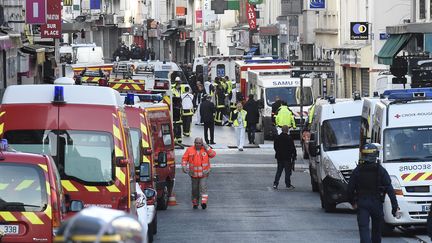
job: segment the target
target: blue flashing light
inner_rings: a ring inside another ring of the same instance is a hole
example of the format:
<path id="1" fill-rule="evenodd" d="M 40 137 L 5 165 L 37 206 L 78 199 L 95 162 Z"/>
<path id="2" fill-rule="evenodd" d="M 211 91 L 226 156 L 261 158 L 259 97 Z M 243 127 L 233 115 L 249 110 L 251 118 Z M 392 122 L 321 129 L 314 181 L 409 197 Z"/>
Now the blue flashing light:
<path id="1" fill-rule="evenodd" d="M 248 59 L 250 60 L 245 60 L 246 65 L 247 64 L 251 64 L 255 63 L 259 64 L 263 64 L 270 63 L 268 64 L 275 63 L 286 63 L 289 61 L 285 59 Z"/>
<path id="2" fill-rule="evenodd" d="M 54 98 L 53 103 L 65 103 L 64 98 L 64 87 L 62 86 L 55 86 L 54 93 Z"/>
<path id="3" fill-rule="evenodd" d="M 396 93 L 398 94 L 405 93 L 410 93 L 408 94 L 424 92 L 429 93 L 427 92 L 432 92 L 432 88 L 413 88 L 411 89 L 404 89 L 388 90 L 384 91 L 383 95 L 386 96 L 386 97 Z"/>
<path id="4" fill-rule="evenodd" d="M 432 90 L 425 90 L 423 89 L 422 91 L 412 92 L 404 92 L 396 93 L 394 92 L 389 95 L 388 94 L 388 99 L 391 100 L 409 101 L 412 100 L 432 100 Z"/>
<path id="5" fill-rule="evenodd" d="M 7 139 L 1 139 L 0 144 L 0 150 L 2 151 L 6 151 L 8 148 L 8 143 Z"/>
<path id="6" fill-rule="evenodd" d="M 135 104 L 134 99 L 134 93 L 127 93 L 126 97 L 125 98 L 125 104 L 128 105 L 133 105 Z"/>
<path id="7" fill-rule="evenodd" d="M 163 98 L 162 95 L 158 94 L 141 94 L 143 95 L 139 95 L 140 101 L 145 102 L 158 102 L 162 101 Z"/>

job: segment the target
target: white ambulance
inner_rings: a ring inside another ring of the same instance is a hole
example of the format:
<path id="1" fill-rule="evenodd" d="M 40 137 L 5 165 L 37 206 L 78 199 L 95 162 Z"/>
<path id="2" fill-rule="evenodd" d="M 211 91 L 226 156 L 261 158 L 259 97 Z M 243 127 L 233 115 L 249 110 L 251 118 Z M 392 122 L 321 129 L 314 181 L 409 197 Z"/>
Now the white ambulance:
<path id="1" fill-rule="evenodd" d="M 387 97 L 376 103 L 371 129 L 371 133 L 370 142 L 381 144 L 380 159 L 382 165 L 389 173 L 396 195 L 400 209 L 401 217 L 397 218 L 393 217 L 391 213 L 391 205 L 388 195 L 385 199 L 384 206 L 385 232 L 388 232 L 398 225 L 411 225 L 426 224 L 428 214 L 432 200 L 431 188 L 432 184 L 432 88 L 425 88 L 423 89 L 389 90 L 384 93 Z M 363 116 L 363 123 L 368 119 Z"/>
<path id="2" fill-rule="evenodd" d="M 359 156 L 360 130 L 361 118 L 363 102 L 359 95 L 355 95 L 353 99 L 338 99 L 330 98 L 317 101 L 311 127 L 311 138 L 308 145 L 309 153 L 309 165 L 312 188 L 313 191 L 319 191 L 322 207 L 327 212 L 333 211 L 338 203 L 348 202 L 348 196 L 347 192 L 349 180 L 353 170 L 356 168 Z"/>
<path id="3" fill-rule="evenodd" d="M 204 78 L 210 77 L 212 81 L 218 76 L 223 77 L 228 76 L 231 80 L 235 80 L 235 62 L 244 59 L 244 56 L 240 55 L 232 55 L 226 56 L 221 55 L 217 56 L 198 57 L 194 59 L 193 72 L 199 73 L 203 73 Z"/>
<path id="4" fill-rule="evenodd" d="M 260 70 L 248 71 L 248 95 L 253 94 L 256 100 L 262 102 L 263 108 L 261 110 L 260 121 L 257 127 L 264 132 L 265 139 L 271 139 L 276 131 L 274 128 L 272 118 L 272 105 L 278 96 L 281 100 L 287 102 L 288 106 L 292 111 L 296 121 L 297 129 L 291 131 L 299 134 L 301 126 L 300 99 L 301 101 L 300 82 L 300 78 L 292 78 L 290 71 L 280 69 L 276 70 Z M 318 90 L 313 90 L 312 79 L 306 78 L 303 81 L 303 122 L 308 118 L 308 111 L 318 93 Z"/>

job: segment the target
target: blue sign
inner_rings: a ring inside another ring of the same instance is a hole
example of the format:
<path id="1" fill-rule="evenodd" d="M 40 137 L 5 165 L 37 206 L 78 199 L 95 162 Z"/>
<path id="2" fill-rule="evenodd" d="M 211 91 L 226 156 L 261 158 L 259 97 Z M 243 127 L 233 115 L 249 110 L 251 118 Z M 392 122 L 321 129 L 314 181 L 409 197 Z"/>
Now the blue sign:
<path id="1" fill-rule="evenodd" d="M 312 9 L 324 9 L 326 8 L 325 4 L 325 0 L 310 0 L 309 4 L 309 8 Z"/>
<path id="2" fill-rule="evenodd" d="M 101 0 L 90 0 L 90 9 L 101 9 Z"/>
<path id="3" fill-rule="evenodd" d="M 380 41 L 381 40 L 385 40 L 389 39 L 390 35 L 386 33 L 380 33 L 379 36 Z"/>

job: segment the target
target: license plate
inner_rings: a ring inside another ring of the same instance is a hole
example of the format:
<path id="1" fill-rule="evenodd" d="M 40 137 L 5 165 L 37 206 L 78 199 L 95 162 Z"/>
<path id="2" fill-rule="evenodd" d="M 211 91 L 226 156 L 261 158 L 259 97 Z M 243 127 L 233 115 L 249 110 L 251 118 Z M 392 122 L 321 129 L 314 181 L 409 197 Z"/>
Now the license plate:
<path id="1" fill-rule="evenodd" d="M 425 212 L 429 212 L 430 210 L 430 205 L 422 205 L 422 211 Z"/>
<path id="2" fill-rule="evenodd" d="M 0 229 L 7 235 L 10 235 L 19 234 L 19 225 L 0 225 Z"/>

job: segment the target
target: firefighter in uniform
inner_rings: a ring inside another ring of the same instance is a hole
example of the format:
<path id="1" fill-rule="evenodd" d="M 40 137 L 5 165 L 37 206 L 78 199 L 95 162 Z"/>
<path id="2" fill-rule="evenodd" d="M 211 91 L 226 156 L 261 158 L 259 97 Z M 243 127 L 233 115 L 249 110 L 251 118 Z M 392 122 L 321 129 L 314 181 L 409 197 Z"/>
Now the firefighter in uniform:
<path id="1" fill-rule="evenodd" d="M 210 164 L 210 158 L 215 157 L 216 153 L 206 144 L 204 144 L 202 138 L 197 137 L 194 142 L 194 146 L 189 147 L 185 152 L 182 158 L 182 168 L 183 172 L 187 174 L 191 177 L 192 183 L 192 201 L 193 209 L 197 209 L 201 198 L 201 205 L 202 209 L 206 209 L 208 201 L 207 186 L 207 179 L 209 175 L 211 167 Z"/>
<path id="2" fill-rule="evenodd" d="M 182 103 L 182 111 L 183 131 L 183 135 L 187 137 L 189 137 L 191 133 L 191 128 L 192 118 L 194 113 L 194 109 L 193 102 L 194 97 L 192 93 L 190 93 L 189 87 L 185 87 L 185 91 L 186 92 L 181 95 Z"/>
<path id="3" fill-rule="evenodd" d="M 399 209 L 396 197 L 392 186 L 390 177 L 388 173 L 377 161 L 379 150 L 377 146 L 373 144 L 365 144 L 361 149 L 361 157 L 358 165 L 354 170 L 348 184 L 348 196 L 353 208 L 357 208 L 357 218 L 360 236 L 360 241 L 366 243 L 372 242 L 377 243 L 381 242 L 381 232 L 384 219 L 383 205 L 385 194 L 388 194 L 391 202 L 393 216 L 396 217 Z M 372 232 L 369 231 L 369 227 L 370 217 L 372 220 Z"/>
<path id="4" fill-rule="evenodd" d="M 224 112 L 225 106 L 225 94 L 222 85 L 218 84 L 216 87 L 215 97 L 214 95 L 216 110 L 215 121 L 215 125 L 220 126 L 222 126 Z"/>
<path id="5" fill-rule="evenodd" d="M 282 101 L 282 105 L 281 105 L 275 118 L 276 128 L 277 126 L 278 134 L 282 133 L 281 132 L 281 128 L 286 125 L 287 126 L 291 129 L 295 129 L 296 127 L 295 119 L 294 118 L 293 114 L 289 109 L 286 103 Z"/>
<path id="6" fill-rule="evenodd" d="M 182 123 L 183 125 L 182 116 L 182 102 L 180 97 L 174 96 L 173 97 L 173 123 L 174 137 L 175 143 L 180 144 L 182 143 Z"/>
<path id="7" fill-rule="evenodd" d="M 228 122 L 228 126 L 232 126 L 232 125 L 234 121 L 234 111 L 236 110 L 237 98 L 238 98 L 237 89 L 235 85 L 235 84 L 233 85 L 232 94 L 230 100 L 230 109 Z"/>

